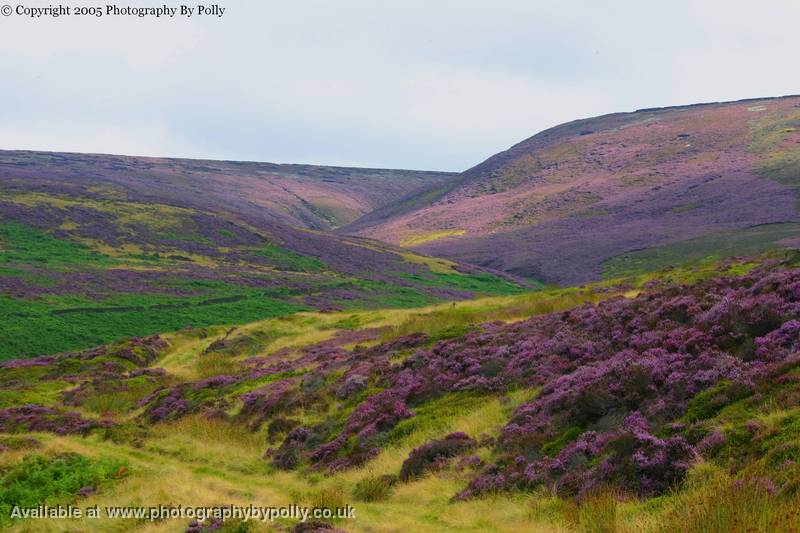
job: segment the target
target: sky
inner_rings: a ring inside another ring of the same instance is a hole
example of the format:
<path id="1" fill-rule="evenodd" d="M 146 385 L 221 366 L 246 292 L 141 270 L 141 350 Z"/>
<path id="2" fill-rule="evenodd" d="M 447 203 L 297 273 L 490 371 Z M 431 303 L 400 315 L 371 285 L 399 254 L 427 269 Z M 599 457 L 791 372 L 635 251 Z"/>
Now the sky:
<path id="1" fill-rule="evenodd" d="M 800 93 L 800 72 L 796 58 L 800 3 L 795 0 L 728 1 L 518 0 L 220 0 L 226 11 L 222 18 L 67 17 L 32 19 L 15 15 L 0 18 L 0 149 L 24 149 L 456 171 L 464 170 L 546 128 L 575 119 L 640 108 Z M 122 1 L 119 6 L 179 6 L 181 1 Z M 46 6 L 49 2 L 20 4 L 12 0 L 0 0 L 0 4 Z M 103 2 L 69 2 L 69 6 L 107 4 Z"/>

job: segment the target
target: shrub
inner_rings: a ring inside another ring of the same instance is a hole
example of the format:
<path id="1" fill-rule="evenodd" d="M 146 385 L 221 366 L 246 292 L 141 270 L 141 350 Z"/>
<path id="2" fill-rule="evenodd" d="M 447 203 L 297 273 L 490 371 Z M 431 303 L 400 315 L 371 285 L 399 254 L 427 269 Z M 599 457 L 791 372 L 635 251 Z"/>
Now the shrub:
<path id="1" fill-rule="evenodd" d="M 392 489 L 398 480 L 397 476 L 391 475 L 384 475 L 378 476 L 370 475 L 357 482 L 353 490 L 353 495 L 357 500 L 365 502 L 371 502 L 382 501 L 387 499 Z"/>
<path id="2" fill-rule="evenodd" d="M 86 434 L 93 429 L 107 425 L 106 423 L 83 418 L 79 413 L 62 411 L 52 408 L 32 404 L 24 406 L 7 408 L 0 410 L 0 431 L 9 433 L 32 432 L 42 431 L 55 433 L 60 435 L 71 434 Z"/>
<path id="3" fill-rule="evenodd" d="M 437 466 L 442 462 L 459 455 L 473 448 L 477 445 L 476 441 L 463 433 L 453 433 L 440 440 L 435 440 L 412 450 L 402 466 L 399 476 L 400 481 L 407 481 L 421 475 Z"/>
<path id="4" fill-rule="evenodd" d="M 271 443 L 276 442 L 281 435 L 284 435 L 299 425 L 300 422 L 296 420 L 279 417 L 270 421 L 267 430 L 268 441 Z"/>
<path id="5" fill-rule="evenodd" d="M 326 487 L 314 492 L 311 499 L 311 506 L 320 509 L 332 509 L 343 508 L 345 505 L 344 493 L 339 487 Z"/>
<path id="6" fill-rule="evenodd" d="M 224 521 L 220 519 L 212 518 L 202 522 L 194 520 L 190 523 L 185 531 L 188 533 L 247 533 L 252 530 L 249 524 L 238 519 L 234 520 Z"/>

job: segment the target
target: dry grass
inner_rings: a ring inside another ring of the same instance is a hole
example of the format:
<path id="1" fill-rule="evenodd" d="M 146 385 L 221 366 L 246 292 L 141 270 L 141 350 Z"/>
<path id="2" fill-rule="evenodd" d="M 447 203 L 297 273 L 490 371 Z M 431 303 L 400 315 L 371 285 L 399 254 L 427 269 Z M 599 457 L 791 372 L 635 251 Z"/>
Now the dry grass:
<path id="1" fill-rule="evenodd" d="M 532 398 L 536 390 L 509 391 L 504 397 L 450 397 L 408 421 L 411 427 L 364 467 L 334 474 L 314 472 L 284 472 L 275 470 L 262 457 L 267 445 L 265 431 L 251 432 L 240 424 L 197 416 L 148 427 L 142 444 L 111 443 L 96 436 L 87 438 L 35 435 L 43 444 L 42 453 L 76 452 L 91 457 L 114 457 L 130 464 L 130 475 L 114 487 L 81 501 L 80 505 L 287 505 L 356 506 L 356 520 L 336 524 L 351 533 L 434 532 L 460 531 L 493 533 L 540 532 L 653 532 L 674 531 L 729 532 L 748 531 L 742 524 L 751 524 L 755 531 L 790 531 L 786 522 L 797 519 L 798 497 L 772 497 L 754 485 L 736 489 L 730 475 L 702 464 L 693 471 L 686 488 L 666 497 L 645 502 L 624 498 L 609 488 L 577 504 L 544 492 L 505 494 L 463 502 L 451 502 L 451 498 L 466 486 L 468 475 L 448 469 L 384 490 L 378 488 L 378 497 L 356 499 L 356 487 L 387 474 L 397 474 L 412 448 L 456 430 L 477 437 L 483 434 L 496 435 L 518 405 Z M 636 296 L 625 289 L 600 290 L 597 285 L 578 289 L 550 290 L 516 296 L 489 298 L 410 310 L 349 311 L 342 313 L 300 313 L 294 316 L 265 320 L 239 327 L 231 336 L 274 331 L 261 356 L 284 348 L 295 349 L 328 339 L 339 331 L 336 324 L 352 317 L 361 328 L 389 328 L 384 340 L 421 330 L 435 336 L 450 329 L 496 320 L 513 321 L 619 295 Z M 186 332 L 167 335 L 172 347 L 154 366 L 164 367 L 176 379 L 191 380 L 227 372 L 246 355 L 201 355 L 208 345 L 226 334 L 225 328 L 208 328 L 204 336 Z M 187 522 L 171 521 L 156 523 L 115 522 L 105 519 L 92 524 L 92 531 L 184 532 Z M 18 522 L 12 530 L 22 532 L 88 531 L 82 524 L 59 521 Z M 22 452 L 0 453 L 0 468 L 17 460 Z M 491 459 L 488 447 L 474 452 L 483 459 Z M 276 530 L 264 525 L 255 525 L 251 531 Z"/>
<path id="2" fill-rule="evenodd" d="M 395 326 L 384 335 L 384 340 L 419 332 L 425 332 L 435 339 L 462 334 L 465 329 L 478 324 L 494 321 L 502 321 L 509 322 L 534 316 L 572 308 L 587 303 L 595 303 L 619 293 L 613 292 L 598 292 L 593 287 L 581 290 L 559 290 L 529 293 L 520 296 L 489 298 L 447 305 L 416 312 Z"/>
<path id="3" fill-rule="evenodd" d="M 773 494 L 761 476 L 751 474 L 735 479 L 728 473 L 709 465 L 702 465 L 694 470 L 688 480 L 686 489 L 670 498 L 662 519 L 650 530 L 656 532 L 744 533 L 755 532 L 800 532 L 800 494 L 788 495 Z"/>

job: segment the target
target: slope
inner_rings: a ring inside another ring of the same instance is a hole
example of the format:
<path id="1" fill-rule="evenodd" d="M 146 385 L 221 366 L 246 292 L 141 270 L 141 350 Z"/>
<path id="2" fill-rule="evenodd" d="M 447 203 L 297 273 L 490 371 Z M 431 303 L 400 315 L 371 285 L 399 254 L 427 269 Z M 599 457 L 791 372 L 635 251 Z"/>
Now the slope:
<path id="1" fill-rule="evenodd" d="M 10 518 L 10 505 L 22 502 L 92 506 L 302 505 L 329 508 L 355 505 L 356 519 L 325 520 L 345 532 L 538 531 L 797 531 L 800 476 L 800 399 L 797 255 L 755 263 L 729 262 L 573 288 L 434 306 L 422 309 L 301 314 L 265 320 L 235 328 L 196 328 L 144 339 L 131 339 L 85 351 L 0 364 L 0 525 L 14 531 L 65 531 L 85 522 Z M 117 531 L 186 531 L 190 517 L 161 520 L 102 518 L 95 527 Z M 229 522 L 190 526 L 189 531 L 308 531 L 289 518 L 274 524 Z M 444 333 L 438 326 L 448 320 L 468 326 L 467 331 Z"/>
<path id="2" fill-rule="evenodd" d="M 149 334 L 189 326 L 239 323 L 306 310 L 324 310 L 376 306 L 416 306 L 480 294 L 511 293 L 523 290 L 518 283 L 479 269 L 428 257 L 366 239 L 330 235 L 292 225 L 291 206 L 269 209 L 250 201 L 238 178 L 225 177 L 237 164 L 219 163 L 219 173 L 198 175 L 182 169 L 202 163 L 52 154 L 5 153 L 0 169 L 0 358 L 47 354 L 92 346 L 124 336 Z M 345 179 L 342 194 L 352 194 Z M 364 177 L 364 191 L 371 179 Z"/>
<path id="3" fill-rule="evenodd" d="M 404 244 L 434 255 L 456 259 L 550 282 L 569 284 L 600 278 L 605 272 L 616 274 L 681 263 L 684 249 L 693 248 L 692 259 L 716 258 L 794 244 L 800 237 L 795 189 L 800 185 L 800 97 L 790 97 L 643 110 L 576 121 L 541 132 L 463 173 L 459 178 L 410 194 L 402 203 L 372 212 L 341 231 Z"/>
<path id="4" fill-rule="evenodd" d="M 168 200 L 203 209 L 211 209 L 220 204 L 245 216 L 257 216 L 276 222 L 317 230 L 331 229 L 348 223 L 417 189 L 448 180 L 453 174 L 436 172 L 301 165 L 283 165 L 268 163 L 175 159 L 88 154 L 17 151 L 0 151 L 0 180 L 25 178 L 28 183 L 39 180 L 48 183 L 55 179 L 75 184 L 107 183 L 139 198 L 151 196 L 160 201 Z"/>

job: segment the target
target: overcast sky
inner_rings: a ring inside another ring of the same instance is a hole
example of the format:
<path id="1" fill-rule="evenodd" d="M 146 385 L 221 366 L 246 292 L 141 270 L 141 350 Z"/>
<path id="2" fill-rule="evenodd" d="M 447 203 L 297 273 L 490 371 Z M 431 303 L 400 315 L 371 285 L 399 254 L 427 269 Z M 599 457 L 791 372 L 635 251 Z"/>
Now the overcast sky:
<path id="1" fill-rule="evenodd" d="M 0 148 L 53 150 L 445 170 L 463 170 L 545 128 L 577 118 L 636 108 L 800 93 L 800 71 L 797 61 L 800 1 L 726 1 L 436 0 L 221 0 L 227 11 L 222 19 L 63 18 L 31 20 L 16 16 L 0 17 Z M 159 6 L 161 2 L 122 1 L 118 5 Z"/>

